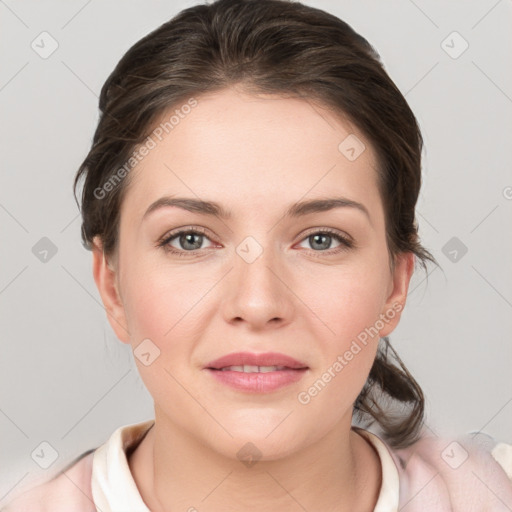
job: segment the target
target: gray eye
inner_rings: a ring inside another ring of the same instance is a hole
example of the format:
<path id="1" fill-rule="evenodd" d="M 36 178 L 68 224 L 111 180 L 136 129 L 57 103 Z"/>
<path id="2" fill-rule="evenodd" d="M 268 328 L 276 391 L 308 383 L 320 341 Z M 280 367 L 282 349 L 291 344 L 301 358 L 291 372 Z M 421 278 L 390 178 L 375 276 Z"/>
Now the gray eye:
<path id="1" fill-rule="evenodd" d="M 308 236 L 308 240 L 311 244 L 312 248 L 316 250 L 324 250 L 330 248 L 333 236 L 328 234 L 319 233 Z"/>

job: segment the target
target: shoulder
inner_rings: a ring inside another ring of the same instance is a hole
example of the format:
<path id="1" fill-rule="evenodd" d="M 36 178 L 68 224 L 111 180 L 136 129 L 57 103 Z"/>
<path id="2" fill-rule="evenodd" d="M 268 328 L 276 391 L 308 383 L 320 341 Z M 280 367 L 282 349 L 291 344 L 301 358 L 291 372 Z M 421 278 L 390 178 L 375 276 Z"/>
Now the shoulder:
<path id="1" fill-rule="evenodd" d="M 18 495 L 0 510 L 0 512 L 67 512 L 71 510 L 75 512 L 97 512 L 92 498 L 91 485 L 92 466 L 94 450 L 90 450 L 81 455 L 51 479 L 27 490 Z"/>
<path id="2" fill-rule="evenodd" d="M 125 425 L 117 428 L 106 442 L 99 446 L 84 452 L 53 477 L 41 483 L 21 489 L 7 504 L 0 508 L 0 512 L 95 512 L 100 509 L 99 503 L 104 511 L 109 509 L 109 499 L 126 499 L 127 487 L 131 486 L 131 497 L 135 499 L 140 498 L 136 485 L 131 478 L 127 457 L 156 421 L 152 419 L 142 422 Z"/>
<path id="3" fill-rule="evenodd" d="M 406 448 L 398 449 L 390 449 L 400 474 L 401 500 L 405 503 L 410 500 L 410 510 L 429 510 L 434 502 L 437 510 L 450 510 L 459 508 L 470 511 L 490 510 L 497 511 L 512 511 L 512 445 L 498 442 L 493 438 L 482 433 L 464 434 L 452 437 L 437 437 L 424 431 L 420 440 Z"/>

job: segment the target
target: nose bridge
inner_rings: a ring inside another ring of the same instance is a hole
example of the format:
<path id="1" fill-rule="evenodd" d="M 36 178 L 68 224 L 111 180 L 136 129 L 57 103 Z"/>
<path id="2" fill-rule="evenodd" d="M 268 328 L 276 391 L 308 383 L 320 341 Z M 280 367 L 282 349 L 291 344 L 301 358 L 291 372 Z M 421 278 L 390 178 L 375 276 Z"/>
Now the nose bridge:
<path id="1" fill-rule="evenodd" d="M 290 295 L 283 281 L 286 281 L 285 276 L 281 276 L 282 272 L 281 258 L 270 241 L 273 237 L 269 233 L 264 240 L 257 240 L 255 236 L 248 236 L 236 245 L 230 282 L 231 290 L 229 304 L 225 313 L 228 321 L 235 318 L 244 320 L 250 323 L 262 325 L 274 319 L 289 320 L 291 312 Z"/>

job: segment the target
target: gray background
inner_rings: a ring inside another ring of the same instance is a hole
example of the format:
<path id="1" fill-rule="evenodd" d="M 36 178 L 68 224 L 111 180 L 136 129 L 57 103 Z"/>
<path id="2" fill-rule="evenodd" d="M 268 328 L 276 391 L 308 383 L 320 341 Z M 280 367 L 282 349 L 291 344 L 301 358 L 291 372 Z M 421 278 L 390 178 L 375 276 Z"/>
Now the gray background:
<path id="1" fill-rule="evenodd" d="M 98 96 L 101 86 L 125 51 L 135 42 L 194 1 L 28 1 L 0 0 L 1 44 L 0 81 L 1 135 L 0 219 L 2 230 L 0 281 L 1 334 L 0 393 L 0 506 L 21 488 L 58 471 L 83 451 L 100 445 L 118 426 L 153 418 L 152 400 L 139 378 L 129 347 L 118 342 L 108 323 L 91 274 L 91 254 L 82 247 L 79 234 L 80 221 L 72 193 L 72 177 L 88 151 L 98 117 Z M 425 140 L 424 183 L 417 210 L 422 240 L 442 265 L 442 270 L 432 268 L 427 282 L 420 270 L 415 276 L 403 318 L 390 340 L 427 395 L 428 421 L 437 435 L 481 431 L 512 444 L 512 266 L 512 149 L 512 74 L 510 70 L 512 5 L 510 1 L 336 1 L 318 0 L 305 3 L 332 12 L 348 22 L 377 48 L 387 69 L 417 115 Z M 58 452 L 58 458 L 46 471 L 30 455 L 45 440 Z M 45 30 L 59 43 L 56 51 L 45 60 L 30 47 L 33 41 L 42 47 L 40 35 Z M 58 252 L 49 252 L 44 263 L 36 255 L 42 237 L 50 238 Z M 456 30 L 470 46 L 457 59 L 447 54 L 461 51 L 463 41 L 449 34 Z"/>

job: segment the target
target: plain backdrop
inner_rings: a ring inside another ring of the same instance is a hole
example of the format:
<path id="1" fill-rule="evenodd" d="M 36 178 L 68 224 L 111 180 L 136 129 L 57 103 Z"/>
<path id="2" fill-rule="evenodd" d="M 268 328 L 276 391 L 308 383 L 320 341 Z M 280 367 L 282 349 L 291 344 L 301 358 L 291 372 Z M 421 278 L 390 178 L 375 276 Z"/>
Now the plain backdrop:
<path id="1" fill-rule="evenodd" d="M 123 54 L 142 37 L 194 2 L 153 0 L 119 1 L 108 0 L 28 1 L 0 0 L 0 139 L 2 143 L 0 189 L 1 255 L 0 276 L 1 339 L 0 369 L 0 505 L 21 487 L 59 471 L 78 455 L 105 442 L 116 427 L 153 418 L 152 399 L 139 378 L 130 347 L 119 342 L 110 327 L 91 274 L 91 255 L 80 243 L 80 217 L 72 193 L 73 176 L 88 151 L 98 119 L 98 97 L 101 86 Z M 379 51 L 387 70 L 417 115 L 425 141 L 422 190 L 417 209 L 421 240 L 440 262 L 441 270 L 431 266 L 428 281 L 420 270 L 414 277 L 401 323 L 391 336 L 391 342 L 422 387 L 427 398 L 427 419 L 437 435 L 480 431 L 512 444 L 512 142 L 511 2 L 506 0 L 456 1 L 429 0 L 371 1 L 315 0 L 304 3 L 327 10 L 347 21 Z M 40 467 L 34 454 L 48 446 L 57 453 L 55 462 L 47 470 Z"/>

